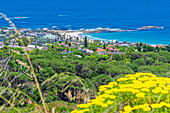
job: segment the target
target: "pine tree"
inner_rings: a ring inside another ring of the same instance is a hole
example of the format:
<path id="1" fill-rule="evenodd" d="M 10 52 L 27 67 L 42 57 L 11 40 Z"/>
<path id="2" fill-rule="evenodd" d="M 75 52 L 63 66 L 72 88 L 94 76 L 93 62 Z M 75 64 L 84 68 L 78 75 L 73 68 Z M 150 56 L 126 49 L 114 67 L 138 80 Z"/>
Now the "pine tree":
<path id="1" fill-rule="evenodd" d="M 141 47 L 138 46 L 137 49 L 139 51 L 141 51 Z"/>
<path id="2" fill-rule="evenodd" d="M 68 39 L 66 39 L 65 42 L 66 45 L 68 45 Z"/>
<path id="3" fill-rule="evenodd" d="M 76 38 L 77 42 L 79 41 L 79 37 Z"/>
<path id="4" fill-rule="evenodd" d="M 103 49 L 106 49 L 106 44 L 104 42 Z"/>
<path id="5" fill-rule="evenodd" d="M 88 46 L 87 37 L 85 35 L 85 39 L 84 42 L 86 49 Z"/>
<path id="6" fill-rule="evenodd" d="M 71 46 L 71 42 L 70 41 L 69 46 Z"/>

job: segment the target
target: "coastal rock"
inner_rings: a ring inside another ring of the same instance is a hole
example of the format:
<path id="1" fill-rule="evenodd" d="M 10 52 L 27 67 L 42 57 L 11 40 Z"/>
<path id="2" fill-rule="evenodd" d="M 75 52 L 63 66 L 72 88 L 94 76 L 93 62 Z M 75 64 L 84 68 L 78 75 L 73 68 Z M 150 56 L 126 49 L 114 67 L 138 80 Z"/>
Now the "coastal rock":
<path id="1" fill-rule="evenodd" d="M 143 30 L 156 28 L 164 28 L 161 26 L 143 26 L 145 27 L 137 28 L 139 30 Z"/>

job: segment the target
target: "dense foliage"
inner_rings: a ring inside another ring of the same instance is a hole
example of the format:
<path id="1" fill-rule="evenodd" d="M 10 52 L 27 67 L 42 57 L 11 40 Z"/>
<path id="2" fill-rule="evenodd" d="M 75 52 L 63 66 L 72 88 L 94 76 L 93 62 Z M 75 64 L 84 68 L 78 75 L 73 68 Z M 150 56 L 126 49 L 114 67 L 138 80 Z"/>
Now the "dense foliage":
<path id="1" fill-rule="evenodd" d="M 44 97 L 45 97 L 45 102 L 49 103 L 54 102 L 57 100 L 63 100 L 68 102 L 83 103 L 88 103 L 90 99 L 96 98 L 99 86 L 108 84 L 109 82 L 114 81 L 119 78 L 123 77 L 127 74 L 133 74 L 137 72 L 146 72 L 155 74 L 162 77 L 170 77 L 170 58 L 169 60 L 170 53 L 166 51 L 152 52 L 135 52 L 133 47 L 126 50 L 126 54 L 124 55 L 119 54 L 111 55 L 107 54 L 103 55 L 98 55 L 97 52 L 94 52 L 93 55 L 86 55 L 81 51 L 77 51 L 77 48 L 67 48 L 62 45 L 54 44 L 52 45 L 46 45 L 50 48 L 47 51 L 45 50 L 34 49 L 33 51 L 28 51 L 39 83 Z M 25 93 L 38 103 L 42 104 L 41 103 L 39 95 L 37 90 L 35 86 L 34 80 L 30 73 L 26 73 L 19 77 L 11 84 L 14 88 L 18 88 L 21 91 Z M 27 58 L 21 48 L 14 48 L 13 50 L 15 51 L 12 56 L 11 60 L 8 64 L 13 76 L 20 67 L 18 60 L 24 63 L 28 63 Z M 3 59 L 7 57 L 9 52 L 9 47 L 6 46 L 0 50 L 0 59 Z M 70 50 L 74 52 L 67 54 L 60 53 L 64 50 Z M 96 44 L 90 44 L 89 48 L 96 50 Z M 7 98 L 11 95 L 5 94 L 3 95 Z M 18 106 L 24 106 L 27 104 L 18 104 Z M 8 80 L 13 80 L 10 76 Z M 77 55 L 83 56 L 81 58 L 77 56 Z M 25 100 L 28 97 L 24 97 Z M 1 101 L 2 105 L 4 101 Z"/>

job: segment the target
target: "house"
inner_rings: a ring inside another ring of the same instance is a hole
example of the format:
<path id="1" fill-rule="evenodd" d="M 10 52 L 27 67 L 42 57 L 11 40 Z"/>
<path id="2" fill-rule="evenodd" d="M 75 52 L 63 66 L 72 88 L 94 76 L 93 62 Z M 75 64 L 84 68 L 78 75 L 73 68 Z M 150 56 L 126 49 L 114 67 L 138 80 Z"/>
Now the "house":
<path id="1" fill-rule="evenodd" d="M 43 36 L 43 38 L 50 39 L 57 39 L 57 36 L 55 35 L 49 34 L 45 34 L 47 35 Z"/>
<path id="2" fill-rule="evenodd" d="M 127 44 L 132 45 L 132 42 L 127 42 Z"/>
<path id="3" fill-rule="evenodd" d="M 32 48 L 37 48 L 35 46 L 37 45 L 27 45 L 27 47 Z"/>
<path id="4" fill-rule="evenodd" d="M 109 47 L 113 47 L 113 45 L 109 44 L 110 45 L 106 45 Z"/>
<path id="5" fill-rule="evenodd" d="M 80 49 L 81 51 L 81 47 L 77 46 L 79 51 Z"/>
<path id="6" fill-rule="evenodd" d="M 119 49 L 113 49 L 114 52 L 119 52 Z"/>
<path id="7" fill-rule="evenodd" d="M 99 48 L 98 47 L 97 52 L 104 52 L 105 50 L 101 48 Z"/>
<path id="8" fill-rule="evenodd" d="M 88 42 L 93 43 L 94 43 L 94 40 L 90 39 L 88 39 Z"/>
<path id="9" fill-rule="evenodd" d="M 116 40 L 115 44 L 119 44 L 118 40 L 117 42 Z"/>
<path id="10" fill-rule="evenodd" d="M 12 47 L 14 48 L 17 47 L 22 47 L 17 45 L 17 44 L 11 44 L 7 46 Z"/>
<path id="11" fill-rule="evenodd" d="M 25 50 L 27 50 L 32 51 L 33 49 L 34 48 L 25 47 L 21 47 Z"/>
<path id="12" fill-rule="evenodd" d="M 11 38 L 10 43 L 15 43 L 16 39 L 12 39 Z"/>
<path id="13" fill-rule="evenodd" d="M 3 34 L 0 34 L 0 37 L 5 37 L 7 35 Z"/>
<path id="14" fill-rule="evenodd" d="M 93 54 L 93 50 L 85 49 L 80 49 L 77 51 L 81 51 L 85 54 Z"/>
<path id="15" fill-rule="evenodd" d="M 85 54 L 93 54 L 93 50 L 85 49 L 83 49 Z"/>
<path id="16" fill-rule="evenodd" d="M 5 46 L 0 46 L 0 48 L 3 48 Z"/>
<path id="17" fill-rule="evenodd" d="M 70 51 L 66 51 L 68 52 L 64 52 L 61 54 L 69 54 L 73 52 Z"/>
<path id="18" fill-rule="evenodd" d="M 126 42 L 128 41 L 124 41 L 124 44 L 128 43 Z"/>
<path id="19" fill-rule="evenodd" d="M 1 43 L 0 41 L 0 46 L 4 46 L 3 40 Z"/>
<path id="20" fill-rule="evenodd" d="M 114 49 L 110 47 L 106 49 L 109 50 L 113 52 L 114 50 Z"/>
<path id="21" fill-rule="evenodd" d="M 129 47 L 129 45 L 127 44 L 122 44 L 118 46 L 122 47 Z"/>
<path id="22" fill-rule="evenodd" d="M 78 57 L 78 58 L 82 58 L 82 56 L 78 55 L 74 55 Z"/>
<path id="23" fill-rule="evenodd" d="M 67 50 L 63 50 L 61 53 L 67 52 Z"/>
<path id="24" fill-rule="evenodd" d="M 48 47 L 39 47 L 40 50 L 48 50 Z"/>

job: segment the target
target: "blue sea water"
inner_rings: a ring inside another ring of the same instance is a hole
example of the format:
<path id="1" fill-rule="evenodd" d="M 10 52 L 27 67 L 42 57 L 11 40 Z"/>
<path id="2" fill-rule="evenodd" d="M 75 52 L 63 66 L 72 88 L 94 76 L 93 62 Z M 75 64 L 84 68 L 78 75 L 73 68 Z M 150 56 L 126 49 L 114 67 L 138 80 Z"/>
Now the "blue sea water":
<path id="1" fill-rule="evenodd" d="M 0 12 L 7 14 L 16 25 L 19 28 L 29 28 L 33 29 L 40 28 L 47 28 L 66 29 L 70 29 L 77 30 L 83 28 L 88 29 L 100 27 L 105 28 L 135 29 L 144 26 L 164 26 L 164 29 L 153 29 L 145 31 L 131 32 L 108 33 L 86 34 L 92 36 L 91 38 L 96 38 L 108 40 L 128 41 L 135 42 L 143 42 L 153 44 L 163 44 L 170 43 L 170 0 L 0 0 Z M 3 20 L 5 19 L 0 18 L 0 27 L 5 27 L 9 24 Z M 19 16 L 26 17 L 21 19 L 15 19 Z"/>

